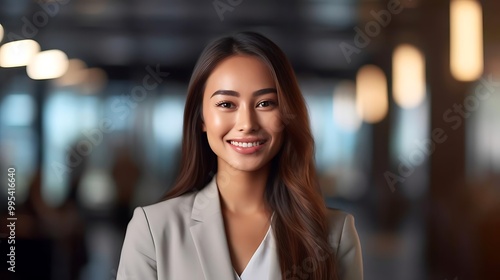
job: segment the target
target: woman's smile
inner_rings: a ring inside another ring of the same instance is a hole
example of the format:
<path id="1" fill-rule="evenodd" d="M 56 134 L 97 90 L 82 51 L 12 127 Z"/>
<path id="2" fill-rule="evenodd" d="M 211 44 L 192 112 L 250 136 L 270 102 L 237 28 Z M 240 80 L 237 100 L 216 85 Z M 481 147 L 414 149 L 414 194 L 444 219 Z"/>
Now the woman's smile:
<path id="1" fill-rule="evenodd" d="M 230 140 L 232 141 L 227 141 L 232 148 L 237 152 L 243 154 L 252 154 L 257 152 L 266 144 L 266 140 L 248 141 L 249 142 L 243 141 L 234 141 Z"/>

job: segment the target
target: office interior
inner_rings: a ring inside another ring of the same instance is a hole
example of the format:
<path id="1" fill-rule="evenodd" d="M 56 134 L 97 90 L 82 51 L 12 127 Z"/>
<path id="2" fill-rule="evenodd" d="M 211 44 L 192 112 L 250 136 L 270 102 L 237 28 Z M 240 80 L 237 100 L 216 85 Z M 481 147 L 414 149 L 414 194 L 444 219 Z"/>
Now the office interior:
<path id="1" fill-rule="evenodd" d="M 200 52 L 213 39 L 240 31 L 256 31 L 268 37 L 280 46 L 292 63 L 308 107 L 316 151 L 315 158 L 321 190 L 327 205 L 353 214 L 362 246 L 365 279 L 403 280 L 496 279 L 500 277 L 500 92 L 500 2 L 493 0 L 292 0 L 288 1 L 238 0 L 190 1 L 128 0 L 0 0 L 0 167 L 1 279 L 100 280 L 115 279 L 124 235 L 134 207 L 156 203 L 172 185 L 179 167 L 183 113 L 189 79 Z M 15 273 L 9 272 L 11 223 L 15 219 Z M 15 189 L 9 184 L 9 178 L 15 178 Z"/>

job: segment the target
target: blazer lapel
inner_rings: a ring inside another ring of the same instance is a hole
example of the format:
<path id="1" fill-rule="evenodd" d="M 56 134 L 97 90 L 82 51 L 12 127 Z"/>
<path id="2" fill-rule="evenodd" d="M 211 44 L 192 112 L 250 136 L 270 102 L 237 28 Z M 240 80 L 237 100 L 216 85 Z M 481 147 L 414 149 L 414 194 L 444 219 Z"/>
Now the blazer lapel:
<path id="1" fill-rule="evenodd" d="M 225 280 L 234 279 L 234 274 L 226 237 L 224 223 L 221 210 L 218 188 L 216 182 L 216 174 L 209 184 L 196 194 L 192 210 L 191 217 L 195 222 L 190 228 L 191 233 L 206 280 Z"/>

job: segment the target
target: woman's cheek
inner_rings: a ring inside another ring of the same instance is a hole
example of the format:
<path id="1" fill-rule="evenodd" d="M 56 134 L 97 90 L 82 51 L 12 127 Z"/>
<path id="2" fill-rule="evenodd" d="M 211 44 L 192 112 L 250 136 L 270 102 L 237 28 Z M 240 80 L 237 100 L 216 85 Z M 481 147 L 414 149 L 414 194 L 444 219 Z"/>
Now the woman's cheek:
<path id="1" fill-rule="evenodd" d="M 268 123 L 267 127 L 269 132 L 274 133 L 278 133 L 283 131 L 284 127 L 284 123 L 279 114 L 273 114 L 272 116 L 268 117 L 268 119 L 267 123 Z"/>

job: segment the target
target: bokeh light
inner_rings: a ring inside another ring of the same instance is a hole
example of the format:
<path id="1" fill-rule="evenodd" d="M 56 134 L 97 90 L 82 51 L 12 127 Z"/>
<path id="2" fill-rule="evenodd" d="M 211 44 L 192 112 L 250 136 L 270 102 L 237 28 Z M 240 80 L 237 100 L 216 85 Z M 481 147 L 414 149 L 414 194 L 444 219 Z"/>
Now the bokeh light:
<path id="1" fill-rule="evenodd" d="M 358 113 L 363 120 L 368 123 L 377 123 L 384 119 L 387 113 L 388 109 L 387 79 L 383 71 L 378 67 L 374 65 L 364 65 L 357 73 L 356 78 L 357 110 Z"/>
<path id="2" fill-rule="evenodd" d="M 404 108 L 412 108 L 417 106 L 424 100 L 426 88 L 425 75 L 425 64 L 424 57 L 420 50 L 413 46 L 408 44 L 402 44 L 395 49 L 392 60 L 393 66 L 393 93 L 394 101 L 400 106 Z"/>
<path id="3" fill-rule="evenodd" d="M 453 0 L 450 5 L 450 60 L 451 72 L 456 79 L 460 81 L 472 81 L 477 79 L 482 75 L 484 66 L 483 49 L 483 29 L 482 8 L 479 2 L 472 0 Z"/>
<path id="4" fill-rule="evenodd" d="M 29 39 L 25 40 L 22 40 L 10 42 L 5 44 L 0 47 L 0 66 L 5 68 L 25 66 L 30 62 L 33 56 L 40 52 L 40 45 L 36 41 Z"/>
<path id="5" fill-rule="evenodd" d="M 68 67 L 68 59 L 67 55 L 63 52 L 59 50 L 48 50 L 36 54 L 30 62 L 27 67 L 27 73 L 29 77 L 35 80 L 50 79 L 58 78 L 62 76 L 67 71 Z"/>

